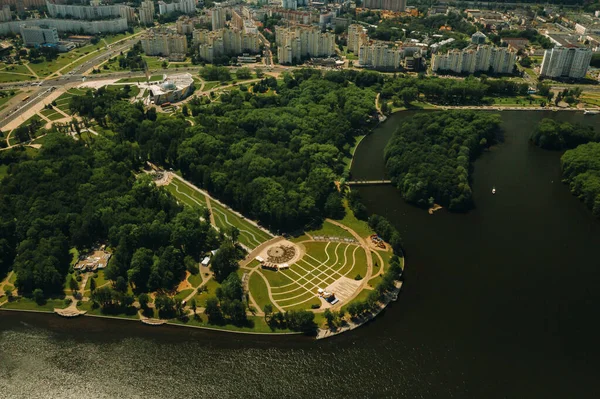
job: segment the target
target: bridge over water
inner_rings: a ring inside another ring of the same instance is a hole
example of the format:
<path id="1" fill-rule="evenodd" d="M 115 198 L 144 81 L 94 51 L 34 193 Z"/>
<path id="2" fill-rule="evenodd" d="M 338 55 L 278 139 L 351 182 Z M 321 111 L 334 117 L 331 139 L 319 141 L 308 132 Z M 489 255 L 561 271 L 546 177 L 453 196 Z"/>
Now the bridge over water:
<path id="1" fill-rule="evenodd" d="M 348 181 L 347 184 L 351 186 L 354 185 L 377 185 L 390 184 L 393 182 L 390 180 L 355 180 L 353 181 Z"/>

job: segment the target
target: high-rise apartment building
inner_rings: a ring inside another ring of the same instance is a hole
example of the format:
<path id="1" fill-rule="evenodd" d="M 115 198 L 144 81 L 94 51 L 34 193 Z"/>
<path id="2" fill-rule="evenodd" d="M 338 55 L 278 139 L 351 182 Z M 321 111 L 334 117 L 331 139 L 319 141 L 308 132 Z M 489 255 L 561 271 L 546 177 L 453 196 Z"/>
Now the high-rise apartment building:
<path id="1" fill-rule="evenodd" d="M 403 53 L 402 50 L 395 47 L 390 47 L 388 43 L 376 41 L 371 43 L 365 42 L 361 44 L 358 52 L 359 62 L 361 66 L 379 69 L 395 69 L 399 68 L 403 57 Z"/>
<path id="2" fill-rule="evenodd" d="M 167 3 L 162 0 L 158 2 L 159 10 L 159 14 L 162 15 L 173 12 L 177 11 L 188 14 L 193 14 L 196 10 L 196 0 L 175 0 L 171 3 Z"/>
<path id="3" fill-rule="evenodd" d="M 566 77 L 578 79 L 585 77 L 592 57 L 592 52 L 589 48 L 569 47 L 556 47 L 552 49 L 546 50 L 543 58 L 540 75 L 553 78 Z"/>
<path id="4" fill-rule="evenodd" d="M 348 47 L 348 51 L 352 51 L 355 55 L 358 54 L 361 44 L 368 41 L 367 31 L 362 25 L 358 24 L 353 24 L 348 27 L 348 37 L 347 41 Z"/>
<path id="5" fill-rule="evenodd" d="M 216 31 L 200 30 L 195 30 L 193 35 L 194 45 L 199 45 L 199 57 L 209 62 L 213 62 L 214 57 L 225 55 L 239 55 L 245 53 L 251 53 L 255 54 L 260 52 L 260 44 L 259 35 L 255 33 L 248 33 L 243 30 L 237 29 L 220 29 Z"/>
<path id="6" fill-rule="evenodd" d="M 0 5 L 10 5 L 28 7 L 28 8 L 35 7 L 42 7 L 46 4 L 46 0 L 0 0 Z"/>
<path id="7" fill-rule="evenodd" d="M 276 26 L 275 32 L 276 42 L 278 46 L 277 53 L 279 63 L 283 64 L 296 62 L 309 57 L 317 57 L 330 56 L 335 54 L 335 35 L 332 33 L 322 33 L 320 29 L 315 26 L 298 25 L 287 28 Z"/>
<path id="8" fill-rule="evenodd" d="M 152 26 L 154 23 L 155 8 L 153 0 L 146 0 L 141 3 L 139 10 L 140 23 L 147 26 Z"/>
<path id="9" fill-rule="evenodd" d="M 434 54 L 431 61 L 432 71 L 451 71 L 457 73 L 474 73 L 480 71 L 484 72 L 489 71 L 500 74 L 505 74 L 512 73 L 516 60 L 516 51 L 512 49 L 501 47 L 493 47 L 485 45 L 480 45 L 474 48 L 470 47 L 462 50 L 456 49 L 451 50 L 444 54 Z"/>
<path id="10" fill-rule="evenodd" d="M 176 22 L 176 27 L 177 33 L 186 35 L 188 34 L 192 34 L 194 30 L 194 27 L 196 23 L 195 19 L 188 16 L 180 16 Z"/>
<path id="11" fill-rule="evenodd" d="M 150 29 L 141 37 L 141 44 L 143 49 L 146 54 L 151 56 L 155 55 L 166 56 L 170 56 L 174 54 L 186 54 L 188 49 L 187 39 L 185 35 L 180 35 L 173 31 L 165 29 Z"/>
<path id="12" fill-rule="evenodd" d="M 282 0 L 282 8 L 287 9 L 296 10 L 298 6 L 298 1 L 296 0 Z"/>
<path id="13" fill-rule="evenodd" d="M 56 28 L 58 32 L 74 32 L 78 33 L 82 32 L 88 34 L 112 33 L 125 32 L 128 28 L 128 24 L 125 18 L 106 19 L 89 21 L 90 20 L 69 19 L 41 18 L 39 19 L 27 19 L 26 24 L 30 26 L 40 26 L 44 25 Z M 8 22 L 0 23 L 0 35 L 4 35 L 10 33 L 19 34 L 21 25 L 23 25 L 24 21 L 17 20 Z"/>
<path id="14" fill-rule="evenodd" d="M 405 11 L 406 7 L 406 0 L 364 0 L 363 4 L 365 8 L 378 9 L 393 11 L 400 12 Z"/>
<path id="15" fill-rule="evenodd" d="M 226 10 L 220 7 L 216 7 L 211 9 L 211 13 L 212 29 L 214 31 L 221 29 L 225 27 L 226 17 Z"/>
<path id="16" fill-rule="evenodd" d="M 4 5 L 0 10 L 0 22 L 7 22 L 12 21 L 12 16 L 11 9 L 9 5 Z"/>
<path id="17" fill-rule="evenodd" d="M 89 5 L 82 5 L 60 4 L 55 0 L 46 0 L 46 5 L 48 9 L 48 14 L 53 18 L 64 18 L 88 20 L 97 20 L 115 18 L 126 18 L 128 22 L 133 22 L 135 19 L 135 15 L 132 8 L 129 6 L 121 4 L 109 5 L 101 5 L 97 2 L 91 1 Z"/>
<path id="18" fill-rule="evenodd" d="M 49 43 L 59 43 L 59 38 L 58 33 L 56 28 L 52 27 L 44 26 L 35 26 L 21 25 L 20 30 L 21 36 L 25 46 L 31 47 Z"/>

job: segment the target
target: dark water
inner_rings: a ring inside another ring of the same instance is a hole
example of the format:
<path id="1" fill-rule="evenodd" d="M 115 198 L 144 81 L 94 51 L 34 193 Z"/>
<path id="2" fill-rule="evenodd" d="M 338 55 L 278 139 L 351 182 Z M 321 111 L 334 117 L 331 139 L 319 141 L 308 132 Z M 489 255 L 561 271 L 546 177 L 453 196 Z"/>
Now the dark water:
<path id="1" fill-rule="evenodd" d="M 369 210 L 387 216 L 401 229 L 408 252 L 406 282 L 399 300 L 374 322 L 351 333 L 317 342 L 301 337 L 254 337 L 170 327 L 151 328 L 135 322 L 82 318 L 68 321 L 53 316 L 0 312 L 0 398 L 150 398 L 177 397 L 222 398 L 252 397 L 335 398 L 341 397 L 464 398 L 599 398 L 599 337 L 600 225 L 560 181 L 559 153 L 548 152 L 528 146 L 527 137 L 542 113 L 504 112 L 505 142 L 476 161 L 473 188 L 477 209 L 463 216 L 441 211 L 432 216 L 403 202 L 392 187 L 372 187 L 360 189 Z M 353 171 L 357 177 L 378 178 L 383 174 L 382 149 L 399 119 L 412 117 L 410 112 L 396 115 L 360 145 Z M 588 123 L 600 120 L 567 113 L 550 113 L 544 116 Z M 494 184 L 499 191 L 495 197 L 489 192 Z"/>

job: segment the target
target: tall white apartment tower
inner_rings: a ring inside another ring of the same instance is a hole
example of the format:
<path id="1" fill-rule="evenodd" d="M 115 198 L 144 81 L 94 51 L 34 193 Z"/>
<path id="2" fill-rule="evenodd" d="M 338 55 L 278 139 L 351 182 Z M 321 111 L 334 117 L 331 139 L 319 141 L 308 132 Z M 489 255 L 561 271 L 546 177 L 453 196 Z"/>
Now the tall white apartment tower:
<path id="1" fill-rule="evenodd" d="M 226 15 L 226 10 L 220 7 L 216 7 L 211 10 L 212 26 L 212 30 L 215 31 L 219 29 L 221 29 L 225 27 Z"/>
<path id="2" fill-rule="evenodd" d="M 141 5 L 139 10 L 140 22 L 147 26 L 153 25 L 155 12 L 154 2 L 151 0 L 146 0 L 141 3 Z"/>
<path id="3" fill-rule="evenodd" d="M 592 52 L 589 48 L 567 47 L 557 47 L 545 51 L 541 69 L 540 75 L 553 78 L 566 77 L 577 79 L 584 78 L 589 67 L 592 56 Z"/>

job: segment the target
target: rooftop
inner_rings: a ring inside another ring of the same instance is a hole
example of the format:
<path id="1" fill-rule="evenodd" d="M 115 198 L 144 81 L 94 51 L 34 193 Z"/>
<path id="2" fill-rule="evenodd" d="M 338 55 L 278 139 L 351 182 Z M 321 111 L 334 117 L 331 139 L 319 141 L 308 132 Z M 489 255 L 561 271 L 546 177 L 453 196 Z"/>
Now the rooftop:
<path id="1" fill-rule="evenodd" d="M 163 79 L 161 83 L 152 85 L 148 88 L 150 89 L 154 95 L 160 95 L 168 92 L 185 88 L 193 84 L 193 76 L 189 73 L 182 73 L 184 74 L 167 75 L 163 75 Z"/>

